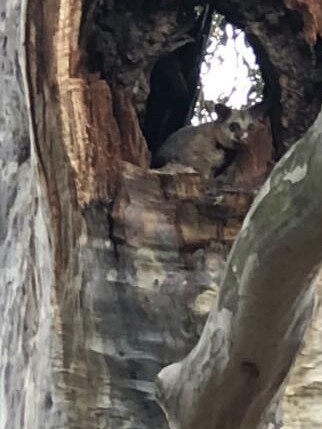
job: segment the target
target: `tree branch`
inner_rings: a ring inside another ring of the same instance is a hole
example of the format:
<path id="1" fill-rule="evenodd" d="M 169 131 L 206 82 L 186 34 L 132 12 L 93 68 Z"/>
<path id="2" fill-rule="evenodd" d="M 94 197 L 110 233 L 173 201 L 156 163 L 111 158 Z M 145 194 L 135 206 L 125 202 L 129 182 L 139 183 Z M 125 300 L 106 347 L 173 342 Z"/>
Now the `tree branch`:
<path id="1" fill-rule="evenodd" d="M 287 375 L 301 344 L 305 330 L 310 320 L 314 303 L 314 281 L 322 259 L 322 195 L 321 191 L 322 175 L 322 113 L 301 141 L 292 148 L 275 168 L 257 197 L 244 222 L 242 229 L 229 257 L 217 306 L 212 310 L 198 344 L 184 360 L 164 368 L 159 374 L 156 383 L 157 397 L 168 418 L 171 429 L 235 429 L 280 427 L 277 411 Z"/>

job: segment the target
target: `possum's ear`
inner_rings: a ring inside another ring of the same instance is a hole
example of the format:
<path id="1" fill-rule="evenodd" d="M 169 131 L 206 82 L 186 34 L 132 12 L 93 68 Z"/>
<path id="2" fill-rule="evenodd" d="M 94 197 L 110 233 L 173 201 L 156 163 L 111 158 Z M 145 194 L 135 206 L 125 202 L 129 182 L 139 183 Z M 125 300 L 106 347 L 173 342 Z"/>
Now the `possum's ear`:
<path id="1" fill-rule="evenodd" d="M 218 104 L 215 104 L 214 109 L 218 116 L 218 120 L 222 122 L 227 120 L 228 118 L 231 114 L 231 109 L 225 105 L 220 103 L 216 103 Z"/>
<path id="2" fill-rule="evenodd" d="M 268 112 L 268 107 L 267 103 L 263 102 L 256 104 L 253 106 L 249 108 L 249 112 L 252 117 L 256 119 L 266 118 L 264 117 L 267 116 Z"/>

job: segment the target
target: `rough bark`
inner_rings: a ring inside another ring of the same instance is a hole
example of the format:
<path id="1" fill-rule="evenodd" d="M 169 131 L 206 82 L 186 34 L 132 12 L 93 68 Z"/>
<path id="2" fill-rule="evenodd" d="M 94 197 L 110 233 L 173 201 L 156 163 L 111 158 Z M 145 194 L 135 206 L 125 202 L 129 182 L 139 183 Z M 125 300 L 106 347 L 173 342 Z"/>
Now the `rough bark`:
<path id="1" fill-rule="evenodd" d="M 122 80 L 109 85 L 98 74 L 88 73 L 79 46 L 79 31 L 83 4 L 78 0 L 13 1 L 5 0 L 0 5 L 1 58 L 0 159 L 1 204 L 0 209 L 0 274 L 1 278 L 0 321 L 0 393 L 0 429 L 43 428 L 65 427 L 70 429 L 93 428 L 167 428 L 167 422 L 155 401 L 153 380 L 162 367 L 183 357 L 196 343 L 211 304 L 217 294 L 222 261 L 218 253 L 225 255 L 235 238 L 253 197 L 253 192 L 225 191 L 207 197 L 196 173 L 153 172 L 149 170 L 149 154 L 137 120 L 138 102 L 132 100 L 131 89 Z M 138 72 L 125 55 L 119 65 L 129 79 Z M 242 178 L 254 179 L 256 167 L 249 175 L 247 155 L 241 163 Z M 305 128 L 314 116 L 315 106 L 305 118 L 295 118 Z M 166 6 L 177 7 L 177 1 L 161 2 Z M 265 154 L 260 166 L 267 165 Z M 194 2 L 186 2 L 189 10 Z"/>

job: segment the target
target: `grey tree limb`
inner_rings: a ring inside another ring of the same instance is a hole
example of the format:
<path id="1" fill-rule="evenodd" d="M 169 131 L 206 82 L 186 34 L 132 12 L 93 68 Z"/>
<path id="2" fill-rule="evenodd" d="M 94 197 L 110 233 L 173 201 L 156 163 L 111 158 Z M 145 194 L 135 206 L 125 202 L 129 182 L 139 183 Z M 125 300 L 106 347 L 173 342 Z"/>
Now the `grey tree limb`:
<path id="1" fill-rule="evenodd" d="M 168 418 L 171 429 L 218 429 L 280 428 L 279 399 L 283 392 L 286 377 L 299 349 L 314 306 L 314 280 L 319 270 L 322 257 L 322 196 L 321 192 L 322 174 L 322 114 L 300 141 L 288 152 L 276 167 L 256 198 L 248 214 L 228 260 L 217 306 L 211 312 L 199 342 L 185 359 L 163 369 L 159 374 L 156 382 L 158 399 Z"/>

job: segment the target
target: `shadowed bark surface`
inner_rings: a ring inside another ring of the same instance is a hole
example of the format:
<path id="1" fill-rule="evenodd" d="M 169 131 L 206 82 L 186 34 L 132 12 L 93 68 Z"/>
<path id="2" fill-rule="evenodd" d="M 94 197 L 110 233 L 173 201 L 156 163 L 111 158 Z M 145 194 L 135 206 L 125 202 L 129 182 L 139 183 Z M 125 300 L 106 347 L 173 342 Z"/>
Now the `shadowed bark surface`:
<path id="1" fill-rule="evenodd" d="M 197 68 L 201 58 L 197 55 L 194 60 L 189 46 L 196 38 L 207 35 L 207 26 L 202 26 L 196 16 L 196 6 L 211 4 L 233 23 L 244 30 L 255 51 L 266 86 L 265 97 L 269 101 L 274 141 L 279 154 L 284 153 L 287 147 L 299 138 L 312 123 L 320 109 L 321 99 L 321 64 L 320 43 L 321 23 L 318 4 L 307 2 L 301 9 L 296 2 L 272 2 L 268 0 L 260 3 L 253 0 L 242 3 L 237 0 L 207 2 L 189 1 L 184 2 L 166 1 L 161 4 L 141 2 L 133 2 L 130 7 L 127 2 L 122 1 L 113 9 L 113 0 L 105 0 L 98 6 L 93 8 L 87 18 L 92 23 L 90 40 L 91 66 L 95 63 L 95 69 L 110 83 L 119 83 L 131 89 L 136 110 L 141 114 L 144 110 L 144 103 L 148 94 L 150 74 L 153 66 L 160 56 L 170 52 L 176 53 L 178 48 L 185 46 L 187 51 L 175 56 L 178 63 L 177 69 L 166 62 L 163 75 L 173 73 L 172 80 L 178 84 L 169 89 L 172 93 L 181 89 L 180 96 L 171 100 L 179 112 L 186 94 L 180 79 L 180 68 L 186 73 Z M 149 143 L 153 149 L 160 132 L 159 127 L 167 127 L 166 115 L 168 106 L 158 104 L 155 112 L 152 105 L 145 127 L 148 131 Z M 185 75 L 181 75 L 191 94 L 193 87 Z M 161 118 L 159 123 L 153 119 L 158 114 Z M 168 91 L 163 85 L 163 93 Z"/>
<path id="2" fill-rule="evenodd" d="M 321 247 L 322 239 L 321 219 L 322 203 L 320 192 L 322 153 L 321 136 L 322 114 L 303 139 L 299 141 L 277 165 L 259 193 L 244 222 L 243 226 L 230 254 L 222 283 L 217 305 L 212 309 L 201 338 L 190 354 L 181 361 L 163 369 L 157 378 L 158 398 L 168 416 L 170 427 L 183 429 L 190 428 L 256 428 L 281 427 L 279 412 L 276 408 L 285 388 L 284 382 L 301 344 L 314 307 L 315 280 L 320 270 L 322 255 Z"/>
<path id="3" fill-rule="evenodd" d="M 184 357 L 196 343 L 210 308 L 218 292 L 223 263 L 258 187 L 268 171 L 267 163 L 271 156 L 271 138 L 267 139 L 268 127 L 258 139 L 269 143 L 255 157 L 260 162 L 253 164 L 254 154 L 244 153 L 235 171 L 235 186 L 206 193 L 198 175 L 190 171 L 149 171 L 150 154 L 139 124 L 145 109 L 151 69 L 160 56 L 189 42 L 195 22 L 195 2 L 111 2 L 95 2 L 87 8 L 80 0 L 6 1 L 0 4 L 1 57 L 0 160 L 0 266 L 1 270 L 0 329 L 0 417 L 0 429 L 43 428 L 133 428 L 168 427 L 164 415 L 155 402 L 153 380 L 162 367 Z M 301 15 L 280 4 L 261 8 L 254 2 L 227 1 L 225 5 L 213 3 L 252 36 L 267 80 L 267 92 L 273 94 L 273 127 L 276 141 L 294 141 L 313 121 L 319 106 L 320 59 L 311 30 L 307 39 L 296 36 L 303 27 Z"/>

